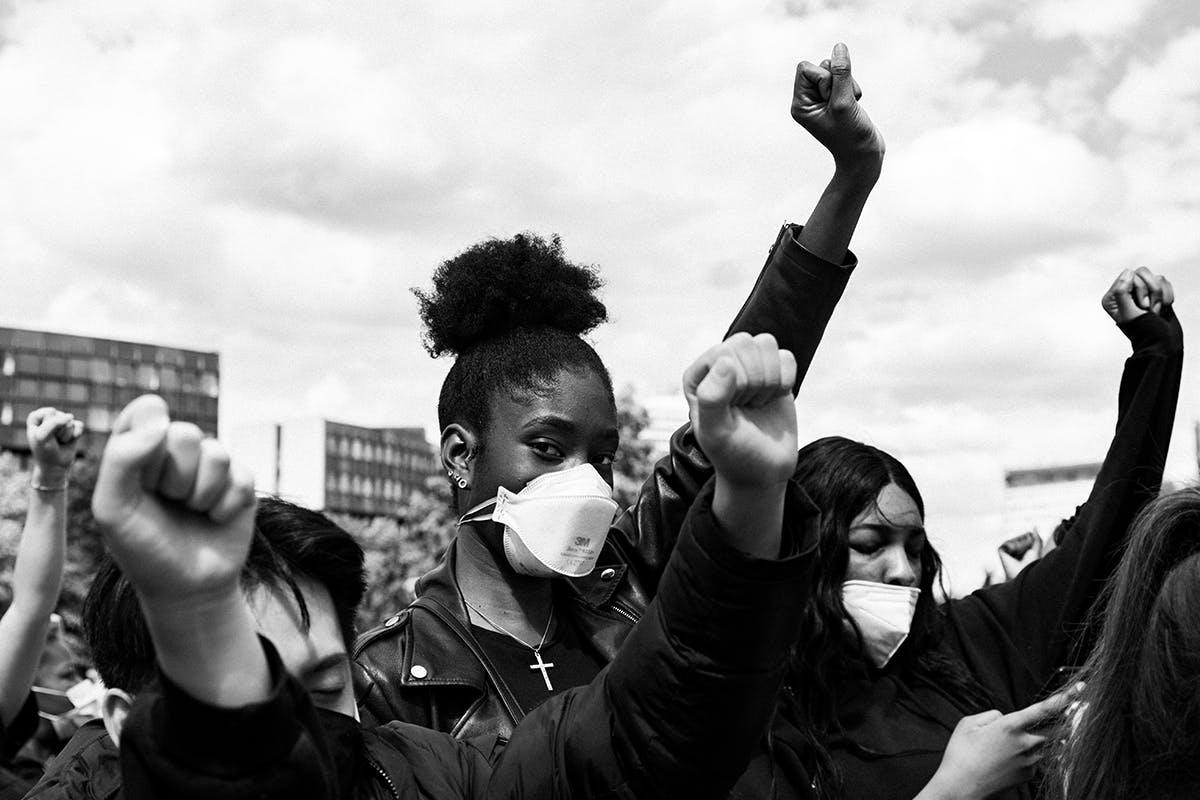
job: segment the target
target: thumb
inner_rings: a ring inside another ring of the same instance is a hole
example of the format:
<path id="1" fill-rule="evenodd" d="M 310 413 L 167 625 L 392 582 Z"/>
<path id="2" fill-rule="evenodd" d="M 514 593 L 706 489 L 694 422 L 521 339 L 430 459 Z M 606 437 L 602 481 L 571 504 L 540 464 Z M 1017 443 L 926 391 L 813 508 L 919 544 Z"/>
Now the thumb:
<path id="1" fill-rule="evenodd" d="M 851 64 L 848 49 L 844 43 L 839 43 L 834 46 L 832 56 L 830 60 L 830 70 L 832 77 L 832 85 L 829 104 L 832 111 L 846 111 L 854 107 L 855 101 L 855 83 L 851 73 Z"/>
<path id="2" fill-rule="evenodd" d="M 1126 269 L 1120 273 L 1106 294 L 1106 308 L 1116 321 L 1129 320 L 1141 315 L 1143 311 L 1139 306 L 1134 296 L 1135 281 L 1133 271 Z"/>
<path id="3" fill-rule="evenodd" d="M 161 397 L 153 395 L 143 395 L 130 402 L 119 414 L 101 458 L 93 499 L 93 512 L 101 523 L 114 522 L 113 513 L 125 503 L 136 499 L 146 488 L 156 485 L 157 473 L 165 458 L 165 443 L 169 422 L 168 407 Z"/>
<path id="4" fill-rule="evenodd" d="M 730 357 L 722 355 L 717 359 L 696 389 L 697 409 L 702 413 L 711 413 L 716 410 L 728 408 L 737 391 L 737 369 Z"/>

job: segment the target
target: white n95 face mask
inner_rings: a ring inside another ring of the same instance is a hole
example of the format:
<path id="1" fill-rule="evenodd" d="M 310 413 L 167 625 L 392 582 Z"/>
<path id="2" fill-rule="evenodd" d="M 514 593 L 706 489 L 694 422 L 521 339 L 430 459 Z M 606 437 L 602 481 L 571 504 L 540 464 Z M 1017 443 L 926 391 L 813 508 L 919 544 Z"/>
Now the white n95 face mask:
<path id="1" fill-rule="evenodd" d="M 612 496 L 611 489 L 591 464 L 582 465 L 540 475 L 516 493 L 500 486 L 496 497 L 469 510 L 459 521 L 459 525 L 489 519 L 505 526 L 503 538 L 504 552 L 511 566 L 519 573 L 543 577 L 580 577 L 592 572 L 618 507 Z"/>
<path id="2" fill-rule="evenodd" d="M 862 638 L 863 654 L 876 668 L 884 668 L 908 637 L 920 592 L 919 588 L 893 585 L 870 581 L 850 580 L 842 584 L 842 603 L 847 613 L 858 627 Z"/>

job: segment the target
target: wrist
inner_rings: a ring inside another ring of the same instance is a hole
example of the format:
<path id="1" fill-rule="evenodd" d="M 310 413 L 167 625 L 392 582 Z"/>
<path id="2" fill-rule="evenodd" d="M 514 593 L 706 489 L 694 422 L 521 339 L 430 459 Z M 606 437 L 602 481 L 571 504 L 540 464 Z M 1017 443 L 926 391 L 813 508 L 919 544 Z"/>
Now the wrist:
<path id="1" fill-rule="evenodd" d="M 70 473 L 69 468 L 49 467 L 35 463 L 31 472 L 30 485 L 34 490 L 47 492 L 60 491 L 65 491 L 69 485 Z"/>
<path id="2" fill-rule="evenodd" d="M 869 152 L 867 153 L 857 153 L 849 157 L 834 157 L 835 167 L 835 178 L 868 191 L 873 188 L 881 174 L 883 158 L 883 152 Z"/>

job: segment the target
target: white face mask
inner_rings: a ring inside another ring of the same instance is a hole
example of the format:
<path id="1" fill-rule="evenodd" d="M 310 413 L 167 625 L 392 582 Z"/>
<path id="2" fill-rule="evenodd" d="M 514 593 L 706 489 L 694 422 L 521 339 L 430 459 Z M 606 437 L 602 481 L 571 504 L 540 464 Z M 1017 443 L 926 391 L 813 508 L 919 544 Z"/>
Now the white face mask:
<path id="1" fill-rule="evenodd" d="M 889 662 L 908 636 L 920 593 L 920 588 L 893 585 L 870 581 L 850 580 L 842 584 L 842 602 L 846 611 L 861 632 L 864 654 L 875 667 L 882 668 Z"/>
<path id="2" fill-rule="evenodd" d="M 459 525 L 489 519 L 505 526 L 503 541 L 505 554 L 512 567 L 519 573 L 543 577 L 580 577 L 592 571 L 618 507 L 611 495 L 611 489 L 591 464 L 583 464 L 572 468 L 544 474 L 531 481 L 520 491 L 514 493 L 501 486 L 495 499 L 486 501 L 470 510 L 460 519 Z"/>

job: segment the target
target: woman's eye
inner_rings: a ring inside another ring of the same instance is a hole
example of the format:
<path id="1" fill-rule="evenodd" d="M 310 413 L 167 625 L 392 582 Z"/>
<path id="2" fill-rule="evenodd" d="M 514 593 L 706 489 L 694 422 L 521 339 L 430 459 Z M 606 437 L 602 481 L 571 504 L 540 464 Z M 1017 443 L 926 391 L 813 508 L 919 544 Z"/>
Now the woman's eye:
<path id="1" fill-rule="evenodd" d="M 863 555 L 873 555 L 881 549 L 880 545 L 876 543 L 851 543 L 851 548 L 855 551 Z"/>
<path id="2" fill-rule="evenodd" d="M 595 458 L 593 462 L 603 466 L 610 466 L 614 464 L 618 456 L 615 454 L 609 453 L 607 454 L 603 454 Z"/>
<path id="3" fill-rule="evenodd" d="M 563 453 L 554 443 L 546 441 L 535 441 L 530 443 L 530 447 L 541 456 L 558 459 L 563 457 Z"/>

